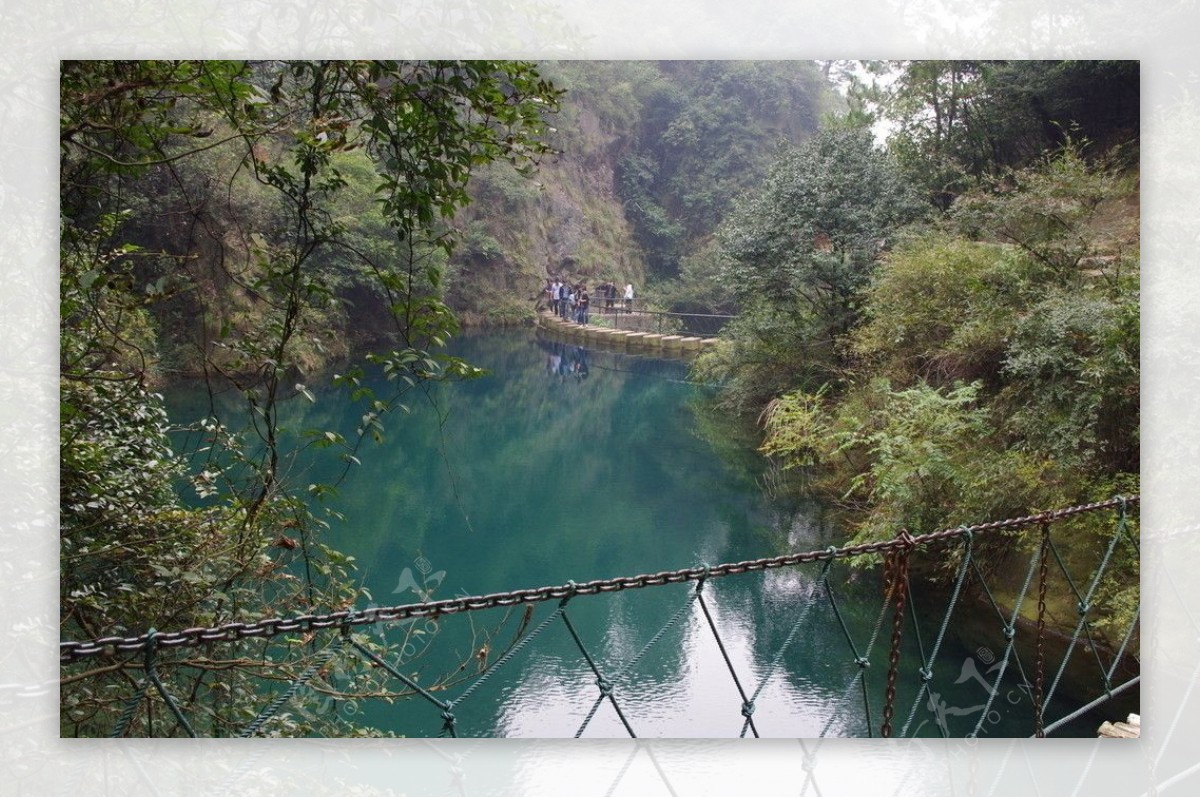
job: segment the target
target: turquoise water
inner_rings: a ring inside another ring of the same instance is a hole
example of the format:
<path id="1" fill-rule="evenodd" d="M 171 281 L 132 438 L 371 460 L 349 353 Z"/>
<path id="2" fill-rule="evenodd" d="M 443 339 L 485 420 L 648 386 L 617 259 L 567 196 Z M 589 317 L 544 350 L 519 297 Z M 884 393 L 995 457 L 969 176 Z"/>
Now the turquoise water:
<path id="1" fill-rule="evenodd" d="M 683 363 L 592 351 L 540 339 L 530 330 L 463 336 L 452 351 L 489 372 L 484 378 L 432 388 L 408 398 L 409 414 L 389 416 L 385 444 L 366 444 L 333 503 L 346 519 L 331 530 L 328 543 L 356 558 L 363 584 L 382 606 L 640 574 L 826 547 L 838 539 L 815 504 L 787 504 L 772 498 L 770 469 L 705 406 L 705 389 L 689 383 Z M 709 579 L 702 593 L 719 638 L 686 583 L 574 598 L 565 611 L 587 654 L 558 617 L 529 639 L 558 602 L 484 611 L 364 630 L 363 634 L 388 647 L 387 660 L 452 708 L 459 736 L 588 737 L 636 735 L 654 737 L 737 737 L 744 727 L 742 694 L 756 695 L 753 716 L 759 735 L 776 737 L 865 736 L 881 722 L 891 614 L 881 627 L 879 577 L 834 566 L 829 575 L 841 620 L 821 592 L 819 565 Z M 966 735 L 983 715 L 992 652 L 964 649 L 950 634 L 937 667 L 938 705 L 921 700 L 909 733 L 938 736 L 937 705 L 953 736 Z M 442 709 L 419 695 L 391 702 L 380 699 L 335 702 L 329 710 L 408 737 L 442 733 Z M 1029 699 L 1012 682 L 998 695 L 980 733 L 986 736 L 1028 735 L 1032 730 Z M 287 420 L 291 427 L 352 430 L 362 411 L 318 391 L 316 403 L 298 402 Z M 899 733 L 915 697 L 920 652 L 909 629 L 894 726 Z M 334 481 L 342 466 L 333 460 L 292 475 L 307 482 Z M 600 692 L 590 660 L 612 685 L 617 708 L 606 699 L 589 719 Z M 203 397 L 172 396 L 175 415 L 201 412 Z M 869 706 L 855 677 L 873 634 L 876 640 L 865 671 Z M 928 647 L 945 604 L 929 602 L 934 609 L 922 632 Z M 478 684 L 473 684 L 516 640 L 528 641 Z M 779 649 L 802 617 L 785 652 Z"/>

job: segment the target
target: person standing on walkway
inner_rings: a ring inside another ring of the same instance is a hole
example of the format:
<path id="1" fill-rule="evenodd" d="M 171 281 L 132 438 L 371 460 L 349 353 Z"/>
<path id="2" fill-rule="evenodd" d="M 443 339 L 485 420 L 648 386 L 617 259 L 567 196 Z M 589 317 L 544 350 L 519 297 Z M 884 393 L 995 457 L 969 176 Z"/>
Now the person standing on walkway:
<path id="1" fill-rule="evenodd" d="M 559 298 L 558 315 L 563 318 L 567 318 L 569 291 L 570 293 L 569 285 L 565 280 L 560 283 L 559 290 Z"/>
<path id="2" fill-rule="evenodd" d="M 588 312 L 590 299 L 586 284 L 582 284 L 579 292 L 577 304 L 577 322 L 584 325 L 588 324 L 589 316 Z"/>
<path id="3" fill-rule="evenodd" d="M 628 313 L 632 312 L 632 307 L 634 296 L 634 290 L 632 284 L 628 283 L 625 287 L 624 292 L 624 301 L 626 312 Z"/>

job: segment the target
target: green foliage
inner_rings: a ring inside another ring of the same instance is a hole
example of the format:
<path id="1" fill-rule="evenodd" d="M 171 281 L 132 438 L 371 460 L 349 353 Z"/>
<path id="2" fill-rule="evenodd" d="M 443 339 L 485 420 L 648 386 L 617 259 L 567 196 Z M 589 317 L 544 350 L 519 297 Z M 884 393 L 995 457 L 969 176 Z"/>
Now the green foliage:
<path id="1" fill-rule="evenodd" d="M 736 193 L 754 186 L 764 175 L 778 141 L 801 141 L 817 128 L 817 106 L 825 106 L 828 90 L 810 63 L 732 62 L 564 61 L 541 64 L 542 72 L 566 92 L 548 139 L 560 153 L 543 163 L 537 182 L 529 181 L 501 162 L 484 167 L 472 182 L 473 206 L 455 220 L 463 229 L 478 229 L 497 243 L 487 252 L 460 248 L 448 264 L 443 299 L 469 323 L 529 319 L 544 279 L 555 276 L 595 283 L 611 280 L 621 285 L 631 281 L 643 297 L 674 294 L 700 288 L 697 283 L 678 291 L 670 282 L 688 259 L 703 252 Z M 690 294 L 688 309 L 712 311 L 719 297 Z"/>
<path id="2" fill-rule="evenodd" d="M 705 350 L 693 363 L 693 375 L 698 381 L 722 385 L 718 401 L 722 406 L 736 413 L 753 417 L 771 399 L 799 385 L 816 387 L 830 379 L 831 367 L 837 356 L 832 341 L 823 335 L 823 325 L 801 305 L 788 313 L 759 307 L 744 310 L 724 327 L 718 344 Z"/>
<path id="3" fill-rule="evenodd" d="M 1135 284 L 1117 296 L 1075 291 L 1055 292 L 1036 304 L 1018 326 L 1008 350 L 1004 369 L 1008 384 L 1001 399 L 1013 408 L 1012 423 L 1024 431 L 1027 438 L 1016 445 L 1051 453 L 1059 462 L 1115 473 L 1137 473 L 1139 466 L 1138 446 L 1139 374 L 1139 310 Z"/>
<path id="4" fill-rule="evenodd" d="M 693 62 L 681 61 L 639 65 L 632 92 L 642 105 L 634 126 L 627 127 L 627 148 L 617 170 L 619 193 L 655 276 L 670 277 L 678 273 L 680 260 L 717 226 L 729 212 L 732 198 L 754 186 L 763 176 L 779 141 L 798 143 L 815 132 L 827 89 L 813 64 L 789 62 Z"/>
<path id="5" fill-rule="evenodd" d="M 921 381 L 898 391 L 885 380 L 877 380 L 839 402 L 830 402 L 822 392 L 786 394 L 769 408 L 764 452 L 780 457 L 788 467 L 833 466 L 819 481 L 826 490 L 837 493 L 837 501 L 852 513 L 856 542 L 892 538 L 901 529 L 925 532 L 976 519 L 1005 517 L 1025 510 L 1030 500 L 1049 498 L 1041 488 L 1048 475 L 1048 465 L 1024 453 L 997 445 L 994 419 L 979 400 L 980 383 L 960 384 L 939 390 Z"/>
<path id="6" fill-rule="evenodd" d="M 1046 279 L 1081 284 L 1087 276 L 1084 270 L 1101 268 L 1104 278 L 1111 281 L 1119 276 L 1120 258 L 1134 255 L 1129 246 L 1137 237 L 1136 218 L 1119 218 L 1111 222 L 1098 216 L 1103 205 L 1112 206 L 1135 189 L 1129 178 L 1122 178 L 1109 158 L 1090 165 L 1080 154 L 1079 145 L 1075 144 L 1031 167 L 1005 173 L 1002 179 L 963 197 L 952 213 L 958 230 L 969 237 L 1002 241 L 1021 248 L 1044 268 L 1054 273 Z"/>
<path id="7" fill-rule="evenodd" d="M 864 294 L 863 321 L 845 340 L 858 361 L 845 378 L 821 389 L 785 392 L 768 407 L 764 451 L 792 467 L 812 469 L 815 483 L 841 501 L 860 541 L 890 538 L 901 528 L 922 532 L 1044 508 L 1107 498 L 1117 491 L 1136 491 L 1138 464 L 1138 292 L 1135 238 L 1124 217 L 1129 185 L 1110 171 L 1087 166 L 1072 152 L 1052 162 L 1010 175 L 1003 190 L 982 189 L 962 197 L 952 220 L 940 229 L 911 231 L 884 260 Z M 1136 573 L 1136 562 L 1122 561 L 1114 578 L 1119 582 Z M 1069 535 L 1080 544 L 1097 530 L 1085 523 Z"/>
<path id="8" fill-rule="evenodd" d="M 899 226 L 916 218 L 922 210 L 886 156 L 873 147 L 869 130 L 844 127 L 826 130 L 801 147 L 782 151 L 761 191 L 743 199 L 717 234 L 722 250 L 716 261 L 719 282 L 736 300 L 742 315 L 721 334 L 728 344 L 697 363 L 702 376 L 725 382 L 724 401 L 744 411 L 798 385 L 813 387 L 830 379 L 844 363 L 835 340 L 856 322 L 861 294 L 888 242 Z"/>
<path id="9" fill-rule="evenodd" d="M 679 276 L 676 280 L 661 282 L 654 287 L 656 300 L 673 312 L 688 313 L 704 313 L 736 315 L 739 309 L 737 298 L 729 285 L 722 280 L 722 273 L 727 266 L 724 262 L 726 255 L 715 240 L 709 240 L 694 252 L 681 260 Z"/>
<path id="10" fill-rule="evenodd" d="M 873 147 L 869 131 L 862 128 L 825 131 L 802 147 L 782 153 L 761 191 L 739 205 L 736 213 L 722 229 L 719 235 L 728 257 L 723 279 L 743 303 L 785 307 L 801 302 L 833 331 L 843 331 L 851 324 L 858 291 L 867 283 L 874 263 L 895 228 L 916 218 L 921 210 L 885 155 Z"/>
<path id="11" fill-rule="evenodd" d="M 443 270 L 456 241 L 450 218 L 469 201 L 466 185 L 475 168 L 501 160 L 526 174 L 548 150 L 544 115 L 553 111 L 560 93 L 525 62 L 318 62 L 65 62 L 61 87 L 62 256 L 61 308 L 63 635 L 82 638 L 341 609 L 356 599 L 348 558 L 320 543 L 320 532 L 338 513 L 322 505 L 337 486 L 295 482 L 292 473 L 299 451 L 327 449 L 351 467 L 363 440 L 384 434 L 382 418 L 423 382 L 474 377 L 480 370 L 437 352 L 458 325 L 442 298 Z M 320 428 L 295 436 L 281 423 L 280 408 L 289 397 L 314 395 L 298 377 L 328 362 L 338 329 L 351 319 L 346 302 L 366 317 L 386 318 L 392 329 L 383 352 L 365 357 L 388 377 L 395 393 L 379 397 L 358 382 L 362 367 L 348 368 L 342 381 L 366 408 L 357 441 Z M 227 664 L 164 662 L 162 672 L 172 691 L 205 718 L 203 734 L 223 734 L 248 720 L 258 701 L 251 672 L 282 679 L 311 654 L 293 640 L 277 647 L 231 646 Z M 241 414 L 217 412 L 189 423 L 202 445 L 185 458 L 170 451 L 161 398 L 145 388 L 155 374 L 160 329 L 175 330 L 183 333 L 167 343 L 173 365 L 187 364 L 209 377 L 212 394 L 230 389 L 246 401 Z M 120 666 L 89 673 L 66 669 L 62 697 L 64 734 L 92 736 L 110 729 L 132 682 Z M 282 727 L 297 735 L 336 721 L 300 708 Z M 197 510 L 175 492 L 184 480 L 195 486 L 204 507 Z M 140 714 L 130 733 L 150 733 L 150 714 Z M 227 423 L 240 414 L 244 428 Z"/>
<path id="12" fill-rule="evenodd" d="M 1028 260 L 1010 247 L 964 239 L 947 233 L 927 231 L 904 237 L 880 268 L 864 296 L 864 322 L 850 335 L 851 350 L 878 372 L 904 384 L 920 378 L 939 385 L 958 380 L 990 380 L 998 371 L 1006 343 L 1015 327 L 1014 309 L 1025 306 L 1040 288 L 1034 280 Z"/>
<path id="13" fill-rule="evenodd" d="M 1136 61 L 978 61 L 942 60 L 894 62 L 898 75 L 883 92 L 882 109 L 895 128 L 888 145 L 904 165 L 907 173 L 937 207 L 945 210 L 978 179 L 998 176 L 1008 169 L 1026 167 L 1047 152 L 1069 147 L 1072 136 L 1097 144 L 1093 152 L 1104 152 L 1137 140 L 1139 111 L 1139 69 Z"/>

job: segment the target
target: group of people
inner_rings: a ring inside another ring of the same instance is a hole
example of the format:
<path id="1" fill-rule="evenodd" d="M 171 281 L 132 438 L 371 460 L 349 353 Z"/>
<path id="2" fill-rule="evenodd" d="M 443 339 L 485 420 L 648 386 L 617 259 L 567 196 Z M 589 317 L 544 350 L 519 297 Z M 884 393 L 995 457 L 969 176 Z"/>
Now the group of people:
<path id="1" fill-rule="evenodd" d="M 572 320 L 580 324 L 587 324 L 589 320 L 590 297 L 586 283 L 582 282 L 573 285 L 556 277 L 545 282 L 544 294 L 551 312 L 567 320 Z M 604 299 L 604 309 L 609 312 L 614 312 L 618 289 L 612 281 L 606 281 L 597 287 L 598 295 Z M 626 284 L 623 294 L 625 312 L 631 312 L 634 294 L 633 284 Z"/>
<path id="2" fill-rule="evenodd" d="M 544 291 L 552 312 L 566 320 L 572 320 L 580 324 L 588 324 L 590 299 L 586 283 L 578 283 L 574 285 L 556 278 L 547 282 Z"/>

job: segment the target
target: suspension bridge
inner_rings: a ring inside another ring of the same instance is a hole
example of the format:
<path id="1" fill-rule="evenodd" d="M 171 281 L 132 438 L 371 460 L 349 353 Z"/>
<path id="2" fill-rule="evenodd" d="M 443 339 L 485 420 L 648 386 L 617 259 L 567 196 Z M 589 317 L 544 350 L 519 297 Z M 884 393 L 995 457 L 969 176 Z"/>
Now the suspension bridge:
<path id="1" fill-rule="evenodd" d="M 280 733 L 280 725 L 307 705 L 387 698 L 398 712 L 428 714 L 446 736 L 459 736 L 483 684 L 510 677 L 516 660 L 543 642 L 552 628 L 570 638 L 576 670 L 595 685 L 590 706 L 578 718 L 576 737 L 584 736 L 604 705 L 615 714 L 625 735 L 637 737 L 641 722 L 632 695 L 639 662 L 686 619 L 704 629 L 720 652 L 741 737 L 837 736 L 904 737 L 927 733 L 969 738 L 988 736 L 991 720 L 1015 694 L 1026 708 L 1025 735 L 1049 737 L 1100 706 L 1137 693 L 1140 601 L 1118 634 L 1102 638 L 1096 627 L 1117 610 L 1102 603 L 1112 592 L 1104 587 L 1120 548 L 1138 556 L 1137 495 L 917 535 L 902 532 L 890 540 L 646 574 L 383 607 L 296 616 L 60 643 L 62 680 L 92 680 L 115 711 L 110 736 L 254 736 Z M 828 718 L 817 736 L 763 723 L 763 705 L 773 681 L 787 678 L 786 663 L 814 623 L 839 624 L 845 648 L 829 662 L 845 676 L 838 712 Z M 750 670 L 726 645 L 732 631 L 712 609 L 711 592 L 715 582 L 783 570 L 804 571 L 816 589 L 770 611 L 784 618 L 788 632 L 766 666 Z M 581 604 L 632 590 L 679 590 L 677 610 L 634 654 L 617 661 L 597 655 L 597 640 L 584 631 L 574 614 Z M 470 652 L 453 679 L 424 680 L 413 668 L 411 645 L 415 621 L 440 623 L 502 609 L 512 638 L 505 646 Z M 982 673 L 973 667 L 945 673 L 934 666 L 970 594 L 983 603 L 999 651 Z M 830 569 L 865 557 L 879 560 L 878 610 L 869 631 L 851 629 L 843 610 L 844 583 Z M 1084 574 L 1063 551 L 1062 529 L 1083 521 L 1104 529 L 1103 545 Z M 1020 549 L 1019 589 L 997 598 L 1001 581 L 981 550 L 1005 538 Z M 222 717 L 221 706 L 232 688 L 211 675 L 237 673 L 263 706 L 252 718 Z M 969 677 L 985 687 L 983 704 L 955 713 L 940 697 L 944 687 Z M 1072 709 L 1048 718 L 1047 708 L 1070 686 Z M 1065 602 L 1075 608 L 1076 620 L 1068 625 L 1049 609 Z M 939 568 L 949 576 L 938 586 L 919 574 Z M 860 728 L 834 725 L 837 717 L 861 719 Z M 273 674 L 254 683 L 256 672 Z"/>

